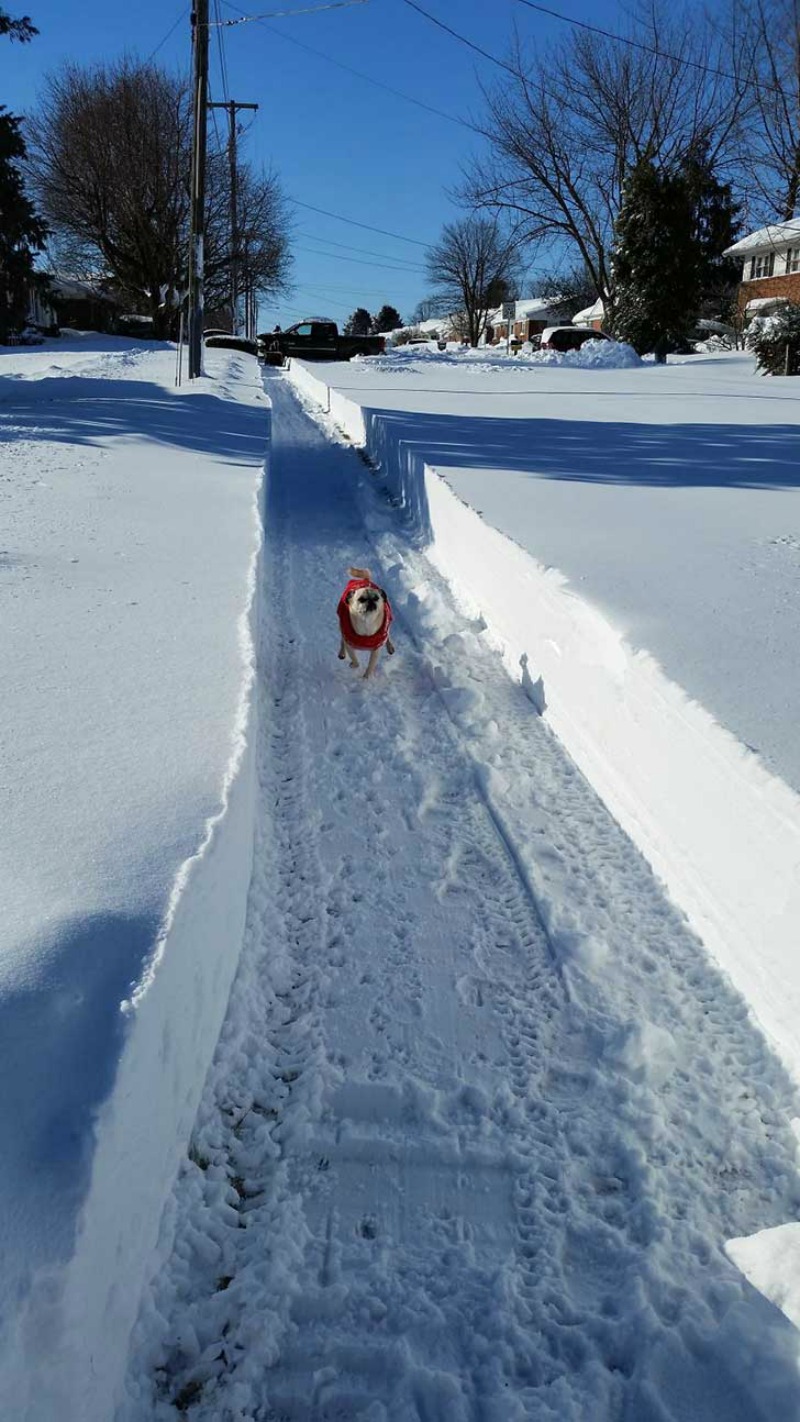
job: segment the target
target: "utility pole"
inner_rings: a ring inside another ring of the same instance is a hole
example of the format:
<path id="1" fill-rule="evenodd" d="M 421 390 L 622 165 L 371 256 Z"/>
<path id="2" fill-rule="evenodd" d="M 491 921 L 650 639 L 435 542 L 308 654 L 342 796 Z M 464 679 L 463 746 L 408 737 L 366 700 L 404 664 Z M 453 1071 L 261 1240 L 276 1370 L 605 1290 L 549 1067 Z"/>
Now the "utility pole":
<path id="1" fill-rule="evenodd" d="M 239 260 L 238 248 L 239 244 L 238 221 L 237 166 L 236 141 L 237 136 L 236 121 L 237 110 L 258 110 L 258 104 L 232 101 L 209 104 L 210 109 L 219 108 L 227 110 L 229 117 L 229 139 L 230 193 L 231 249 L 230 278 L 231 326 L 233 335 L 238 334 Z"/>
<path id="2" fill-rule="evenodd" d="M 194 59 L 193 72 L 193 138 L 192 149 L 188 312 L 189 322 L 189 377 L 195 378 L 202 374 L 202 335 L 204 320 L 204 267 L 205 189 L 209 30 L 209 0 L 195 0 L 191 17 Z"/>

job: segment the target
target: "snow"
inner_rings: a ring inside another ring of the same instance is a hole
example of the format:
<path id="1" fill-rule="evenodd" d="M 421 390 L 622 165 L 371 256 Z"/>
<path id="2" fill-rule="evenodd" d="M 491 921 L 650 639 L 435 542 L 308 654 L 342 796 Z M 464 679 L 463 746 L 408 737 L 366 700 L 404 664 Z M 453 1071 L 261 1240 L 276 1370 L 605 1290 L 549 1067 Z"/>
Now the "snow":
<path id="1" fill-rule="evenodd" d="M 511 376 L 528 371 L 531 366 L 562 366 L 580 369 L 626 369 L 641 365 L 642 361 L 632 347 L 625 343 L 599 338 L 587 341 L 580 349 L 563 352 L 552 350 L 538 350 L 527 344 L 514 356 L 509 355 L 504 342 L 495 347 L 461 348 L 456 346 L 441 353 L 434 342 L 421 346 L 406 345 L 393 347 L 380 357 L 358 355 L 351 363 L 356 369 L 364 368 L 370 375 L 374 374 L 374 360 L 380 360 L 380 374 L 403 375 L 429 374 L 435 369 L 457 369 L 471 376 L 502 373 Z"/>
<path id="2" fill-rule="evenodd" d="M 263 786 L 242 963 L 185 1162 L 168 1207 L 134 1339 L 121 1422 L 287 1419 L 516 1419 L 767 1422 L 800 1416 L 797 1332 L 727 1258 L 725 1244 L 793 1221 L 800 1201 L 795 1133 L 797 1094 L 736 994 L 553 734 L 527 683 L 507 677 L 491 626 L 462 605 L 401 506 L 390 470 L 372 472 L 321 414 L 312 424 L 277 371 L 265 377 L 273 404 L 260 643 L 259 783 Z M 368 564 L 393 600 L 397 654 L 366 684 L 336 660 L 336 606 L 349 563 Z"/>
<path id="3" fill-rule="evenodd" d="M 604 303 L 600 297 L 593 304 L 581 310 L 572 317 L 572 324 L 577 325 L 589 324 L 596 320 L 601 320 L 604 316 Z"/>
<path id="4" fill-rule="evenodd" d="M 254 360 L 219 351 L 208 357 L 215 378 L 175 391 L 175 348 L 111 337 L 75 338 L 0 354 L 3 647 L 1 728 L 5 813 L 0 830 L 0 877 L 4 892 L 0 986 L 3 1156 L 0 1171 L 4 1266 L 0 1298 L 0 1392 L 6 1417 L 108 1416 L 108 1392 L 121 1364 L 148 1254 L 216 1038 L 241 941 L 252 835 L 251 691 L 254 672 L 250 619 L 259 544 L 259 479 L 266 439 L 266 410 Z"/>
<path id="5" fill-rule="evenodd" d="M 765 227 L 747 235 L 729 248 L 724 255 L 735 255 L 756 250 L 760 248 L 768 248 L 785 243 L 800 237 L 800 215 L 788 221 Z"/>
<path id="6" fill-rule="evenodd" d="M 4 790 L 23 813 L 3 818 L 4 941 L 1 960 L 4 1271 L 0 1301 L 0 1414 L 25 1422 L 301 1419 L 516 1419 L 767 1422 L 800 1418 L 797 1244 L 800 990 L 795 959 L 800 803 L 781 755 L 792 742 L 768 692 L 794 699 L 797 668 L 785 650 L 777 674 L 758 638 L 794 646 L 797 399 L 787 381 L 755 379 L 748 357 L 602 368 L 445 352 L 264 374 L 272 408 L 263 521 L 261 475 L 269 418 L 252 359 L 209 351 L 209 378 L 176 392 L 171 348 L 78 338 L 0 357 L 5 559 Z M 350 565 L 368 566 L 391 596 L 397 652 L 368 683 L 337 661 L 336 605 Z M 698 687 L 723 695 L 731 654 L 739 658 L 738 715 L 749 707 L 741 658 L 759 684 L 750 702 L 773 764 L 743 747 L 740 730 Z"/>
<path id="7" fill-rule="evenodd" d="M 324 375 L 294 362 L 290 378 L 323 406 L 382 469 L 417 538 L 473 615 L 487 621 L 511 675 L 524 680 L 572 756 L 662 878 L 708 947 L 745 996 L 795 1078 L 800 1082 L 800 983 L 795 930 L 800 903 L 800 751 L 796 731 L 800 668 L 786 650 L 800 643 L 800 606 L 795 595 L 800 531 L 797 521 L 798 401 L 790 381 L 754 378 L 750 356 L 728 355 L 590 376 L 559 369 L 466 371 L 434 358 L 418 365 L 414 382 L 398 380 L 384 361 L 325 368 Z"/>

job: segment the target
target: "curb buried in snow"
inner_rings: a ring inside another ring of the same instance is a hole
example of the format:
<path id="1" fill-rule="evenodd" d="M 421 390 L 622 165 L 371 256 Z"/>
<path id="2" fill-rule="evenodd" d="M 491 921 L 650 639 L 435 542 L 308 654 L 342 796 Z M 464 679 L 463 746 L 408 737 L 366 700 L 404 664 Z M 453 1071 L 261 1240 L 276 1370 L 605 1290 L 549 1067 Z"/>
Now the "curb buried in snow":
<path id="1" fill-rule="evenodd" d="M 578 596 L 561 573 L 544 567 L 457 497 L 448 483 L 419 453 L 399 448 L 390 421 L 352 401 L 296 360 L 287 378 L 376 462 L 392 490 L 401 496 L 400 458 L 410 461 L 426 501 L 431 540 L 425 551 L 469 615 L 483 617 L 512 678 L 545 692 L 545 716 L 567 751 L 665 884 L 671 896 L 744 997 L 796 1081 L 800 1082 L 800 976 L 796 964 L 797 923 L 800 918 L 800 797 L 664 673 L 651 655 L 635 651 L 595 607 Z"/>

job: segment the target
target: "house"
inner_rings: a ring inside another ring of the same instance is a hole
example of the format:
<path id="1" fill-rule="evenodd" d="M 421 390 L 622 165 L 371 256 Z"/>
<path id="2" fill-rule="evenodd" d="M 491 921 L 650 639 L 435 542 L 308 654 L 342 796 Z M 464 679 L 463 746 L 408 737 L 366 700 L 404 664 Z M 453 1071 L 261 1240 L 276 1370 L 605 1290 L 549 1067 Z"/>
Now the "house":
<path id="1" fill-rule="evenodd" d="M 579 326 L 589 326 L 598 331 L 602 330 L 605 313 L 602 299 L 598 298 L 592 305 L 576 313 L 572 318 L 572 324 Z"/>
<path id="2" fill-rule="evenodd" d="M 514 310 L 511 320 L 510 338 L 523 343 L 542 333 L 548 326 L 562 323 L 558 313 L 552 309 L 548 298 L 533 297 L 513 302 Z M 487 329 L 485 339 L 485 344 L 495 344 L 509 339 L 509 322 L 504 313 L 507 308 L 501 307 L 489 313 Z"/>
<path id="3" fill-rule="evenodd" d="M 56 315 L 58 326 L 105 332 L 116 330 L 118 319 L 123 309 L 121 302 L 104 289 L 100 281 L 86 281 L 57 274 L 51 276 L 48 292 L 48 303 Z"/>
<path id="4" fill-rule="evenodd" d="M 739 308 L 746 318 L 766 314 L 789 301 L 800 303 L 800 215 L 788 221 L 762 228 L 744 237 L 728 249 L 724 255 L 743 259 L 742 281 L 737 298 Z"/>

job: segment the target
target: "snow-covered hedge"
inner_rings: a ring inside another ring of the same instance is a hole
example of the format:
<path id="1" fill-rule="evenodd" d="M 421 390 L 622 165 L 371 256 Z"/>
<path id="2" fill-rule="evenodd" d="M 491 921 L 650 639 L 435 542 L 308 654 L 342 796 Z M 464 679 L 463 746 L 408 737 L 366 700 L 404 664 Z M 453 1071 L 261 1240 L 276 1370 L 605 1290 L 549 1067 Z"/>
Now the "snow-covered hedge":
<path id="1" fill-rule="evenodd" d="M 747 342 L 749 348 L 754 352 L 758 368 L 765 374 L 778 375 L 800 375 L 800 304 L 791 304 L 770 315 L 755 318 L 749 328 Z"/>

